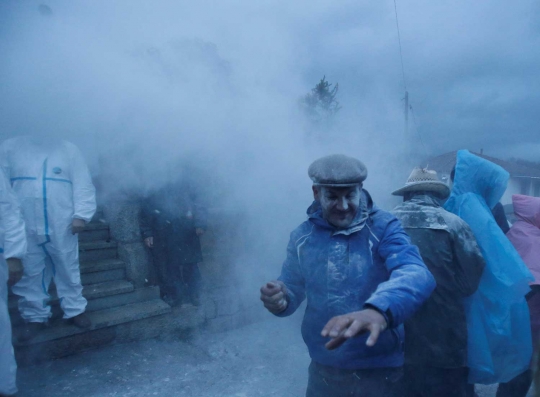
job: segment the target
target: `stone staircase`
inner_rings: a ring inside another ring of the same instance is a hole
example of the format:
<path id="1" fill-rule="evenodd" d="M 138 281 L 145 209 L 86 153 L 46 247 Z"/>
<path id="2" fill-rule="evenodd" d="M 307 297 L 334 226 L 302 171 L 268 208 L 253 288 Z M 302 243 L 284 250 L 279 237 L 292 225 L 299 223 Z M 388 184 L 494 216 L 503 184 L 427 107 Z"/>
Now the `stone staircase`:
<path id="1" fill-rule="evenodd" d="M 113 342 L 126 341 L 157 336 L 148 330 L 153 323 L 162 324 L 166 321 L 167 314 L 171 312 L 171 307 L 160 299 L 159 287 L 151 286 L 136 288 L 126 277 L 126 264 L 118 258 L 117 242 L 110 240 L 109 225 L 102 220 L 99 213 L 79 236 L 79 245 L 83 294 L 88 301 L 87 312 L 93 323 L 91 330 L 81 330 L 63 319 L 54 285 L 49 290 L 53 315 L 50 321 L 50 326 L 28 342 L 18 342 L 17 337 L 24 324 L 17 310 L 17 296 L 10 294 L 8 304 L 12 322 L 16 355 L 20 365 L 30 364 L 40 360 L 57 358 Z"/>

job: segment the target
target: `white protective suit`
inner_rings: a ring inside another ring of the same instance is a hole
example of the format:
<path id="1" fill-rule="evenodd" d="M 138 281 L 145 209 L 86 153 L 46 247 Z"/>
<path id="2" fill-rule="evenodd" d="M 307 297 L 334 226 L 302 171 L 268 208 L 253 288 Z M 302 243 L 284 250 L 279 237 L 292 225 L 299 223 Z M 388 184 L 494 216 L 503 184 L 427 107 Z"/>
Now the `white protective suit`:
<path id="1" fill-rule="evenodd" d="M 89 222 L 96 211 L 95 191 L 88 168 L 78 148 L 67 141 L 41 142 L 29 137 L 21 137 L 5 141 L 0 148 L 0 158 L 20 203 L 25 223 L 28 242 L 28 251 L 23 261 L 24 273 L 22 280 L 13 287 L 13 292 L 22 297 L 19 301 L 19 308 L 22 318 L 27 322 L 45 322 L 51 317 L 48 289 L 53 277 L 65 318 L 71 318 L 84 312 L 87 302 L 82 293 L 79 262 L 78 237 L 72 234 L 72 221 L 76 218 Z"/>
<path id="2" fill-rule="evenodd" d="M 12 191 L 7 178 L 2 170 L 0 170 L 0 394 L 10 395 L 17 393 L 16 382 L 16 372 L 17 368 L 13 352 L 12 342 L 11 325 L 8 310 L 8 289 L 7 285 L 8 277 L 8 269 L 5 258 L 17 258 L 22 259 L 26 252 L 27 247 L 25 231 L 25 227 L 16 198 Z"/>

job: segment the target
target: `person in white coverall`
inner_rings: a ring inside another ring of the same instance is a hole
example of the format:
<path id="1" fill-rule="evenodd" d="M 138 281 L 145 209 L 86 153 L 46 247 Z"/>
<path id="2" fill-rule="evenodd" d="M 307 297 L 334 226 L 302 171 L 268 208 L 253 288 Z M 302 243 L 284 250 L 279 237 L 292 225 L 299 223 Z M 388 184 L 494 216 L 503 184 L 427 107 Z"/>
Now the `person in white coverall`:
<path id="1" fill-rule="evenodd" d="M 85 312 L 87 301 L 83 296 L 80 275 L 78 243 L 77 233 L 82 231 L 86 223 L 90 221 L 96 210 L 95 191 L 88 168 L 78 147 L 66 141 L 49 141 L 35 137 L 20 137 L 5 141 L 0 148 L 2 165 L 20 202 L 25 223 L 28 242 L 28 252 L 23 260 L 24 274 L 21 281 L 12 288 L 13 292 L 21 297 L 19 301 L 19 310 L 26 323 L 26 328 L 18 338 L 23 341 L 31 338 L 44 327 L 51 315 L 51 310 L 47 302 L 50 298 L 48 291 L 50 283 L 53 278 L 65 319 L 71 319 L 74 324 L 81 328 L 91 328 L 91 323 Z"/>
<path id="2" fill-rule="evenodd" d="M 7 178 L 2 170 L 0 170 L 0 396 L 14 395 L 17 391 L 16 382 L 16 372 L 17 368 L 13 352 L 12 342 L 11 325 L 8 310 L 8 285 L 12 285 L 22 278 L 23 270 L 21 260 L 26 252 L 27 246 L 25 228 L 16 198 L 12 191 Z"/>

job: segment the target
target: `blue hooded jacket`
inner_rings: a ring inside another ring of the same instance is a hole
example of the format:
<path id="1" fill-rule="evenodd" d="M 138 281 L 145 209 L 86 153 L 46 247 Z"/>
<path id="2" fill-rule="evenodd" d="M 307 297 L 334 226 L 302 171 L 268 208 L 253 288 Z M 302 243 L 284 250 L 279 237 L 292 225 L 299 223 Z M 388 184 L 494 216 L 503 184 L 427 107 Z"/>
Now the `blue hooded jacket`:
<path id="1" fill-rule="evenodd" d="M 488 384 L 502 382 L 507 382 L 523 372 L 529 367 L 532 351 L 529 314 L 525 296 L 530 290 L 528 284 L 533 278 L 517 252 L 496 222 L 491 211 L 503 196 L 507 186 L 509 174 L 500 166 L 472 154 L 466 150 L 458 151 L 454 184 L 451 195 L 445 205 L 447 210 L 457 215 L 468 223 L 474 234 L 486 263 L 484 271 L 477 291 L 465 300 L 466 314 L 468 326 L 468 349 L 469 383 L 479 383 Z"/>
<path id="2" fill-rule="evenodd" d="M 277 316 L 291 316 L 307 296 L 307 305 L 302 326 L 302 334 L 312 359 L 319 364 L 338 368 L 353 369 L 396 367 L 403 365 L 403 322 L 416 311 L 429 296 L 435 287 L 434 278 L 424 264 L 416 246 L 412 245 L 409 238 L 396 218 L 392 215 L 375 207 L 368 193 L 364 189 L 358 212 L 355 219 L 348 229 L 337 229 L 323 219 L 320 205 L 315 202 L 308 210 L 309 219 L 292 232 L 287 250 L 287 257 L 283 265 L 280 280 L 284 282 L 288 290 L 288 308 Z M 389 326 L 380 336 L 374 347 L 366 347 L 367 333 L 348 341 L 338 349 L 329 352 L 324 345 L 329 340 L 320 335 L 323 328 L 332 317 L 361 310 L 367 305 L 375 308 L 386 316 Z"/>

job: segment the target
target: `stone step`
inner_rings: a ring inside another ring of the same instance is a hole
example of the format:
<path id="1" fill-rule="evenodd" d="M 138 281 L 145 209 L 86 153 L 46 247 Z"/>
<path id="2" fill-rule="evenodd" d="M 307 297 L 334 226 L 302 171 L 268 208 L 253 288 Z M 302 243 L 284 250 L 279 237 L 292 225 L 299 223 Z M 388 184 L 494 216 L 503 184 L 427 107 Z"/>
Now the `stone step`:
<path id="1" fill-rule="evenodd" d="M 116 259 L 105 259 L 105 260 L 86 262 L 81 262 L 80 267 L 81 277 L 83 284 L 90 284 L 93 282 L 85 282 L 86 277 L 90 274 L 95 273 L 102 272 L 107 273 L 103 276 L 95 276 L 98 277 L 102 277 L 102 282 L 116 280 L 121 279 L 117 277 L 120 273 L 111 273 L 111 271 L 116 270 L 123 270 L 123 274 L 125 275 L 125 264 L 122 260 Z M 10 288 L 9 295 L 12 296 L 14 295 Z M 91 277 L 89 281 L 95 280 L 95 277 Z"/>
<path id="2" fill-rule="evenodd" d="M 103 208 L 99 206 L 98 207 L 95 214 L 94 215 L 91 222 L 96 222 L 105 220 L 104 219 L 104 217 Z"/>
<path id="3" fill-rule="evenodd" d="M 81 262 L 97 261 L 107 259 L 117 259 L 117 243 L 113 241 L 90 241 L 88 242 L 81 242 L 79 245 L 79 258 Z"/>
<path id="4" fill-rule="evenodd" d="M 80 270 L 81 274 L 91 273 L 95 272 L 108 271 L 116 269 L 125 269 L 125 264 L 122 260 L 118 259 L 103 259 L 105 260 L 90 261 L 80 262 Z"/>
<path id="5" fill-rule="evenodd" d="M 87 310 L 90 311 L 95 311 L 141 302 L 158 299 L 160 299 L 160 289 L 156 286 L 151 286 L 149 287 L 138 288 L 129 292 L 97 298 L 88 301 Z"/>
<path id="6" fill-rule="evenodd" d="M 192 308 L 175 308 L 174 312 L 160 300 L 138 304 L 138 310 L 131 305 L 121 308 L 119 313 L 109 312 L 109 317 L 119 324 L 113 325 L 111 321 L 107 326 L 69 335 L 58 339 L 51 339 L 41 343 L 33 341 L 24 345 L 15 346 L 15 352 L 17 363 L 20 367 L 34 365 L 38 362 L 48 361 L 116 343 L 125 343 L 179 333 L 188 332 L 198 326 L 202 325 L 204 321 L 203 311 Z M 102 321 L 96 321 L 95 325 L 102 325 Z M 126 322 L 118 323 L 121 319 Z M 99 316 L 103 318 L 107 316 L 103 315 Z"/>
<path id="7" fill-rule="evenodd" d="M 78 334 L 82 334 L 87 332 L 117 325 L 171 312 L 171 307 L 166 303 L 160 299 L 155 299 L 147 301 L 120 306 L 88 313 L 92 323 L 92 328 L 89 330 L 83 330 L 71 324 L 67 321 L 61 319 L 54 322 L 46 329 L 27 342 L 22 342 L 16 341 L 14 346 L 24 346 L 35 345 L 57 340 L 68 338 Z M 15 338 L 20 331 L 20 327 L 14 329 Z"/>
<path id="8" fill-rule="evenodd" d="M 106 296 L 94 299 L 88 301 L 86 311 L 90 312 L 113 308 L 114 307 L 152 300 L 160 299 L 160 289 L 156 286 L 151 286 L 149 287 L 139 288 L 132 291 L 114 295 Z M 51 306 L 52 315 L 51 322 L 64 316 L 59 304 L 50 305 Z M 13 327 L 20 325 L 23 321 L 17 310 L 11 312 L 11 319 Z"/>
<path id="9" fill-rule="evenodd" d="M 97 241 L 102 240 L 106 241 L 110 239 L 109 226 L 107 223 L 97 222 L 91 222 L 86 225 L 84 231 L 80 233 L 78 237 L 80 242 Z"/>
<path id="10" fill-rule="evenodd" d="M 110 281 L 97 284 L 94 284 L 83 287 L 83 295 L 88 301 L 99 298 L 130 292 L 134 290 L 134 286 L 131 282 L 124 280 L 117 280 L 115 281 Z M 15 294 L 8 298 L 8 307 L 11 313 L 17 309 L 17 302 L 18 298 Z M 52 305 L 59 305 L 59 300 L 57 296 L 55 288 L 51 288 L 49 291 L 51 298 L 49 302 Z"/>
<path id="11" fill-rule="evenodd" d="M 118 280 L 114 281 L 110 281 L 97 284 L 88 285 L 83 288 L 83 294 L 86 299 L 90 300 L 112 295 L 121 294 L 133 291 L 134 287 L 132 283 L 126 280 Z"/>
<path id="12" fill-rule="evenodd" d="M 125 268 L 118 269 L 106 270 L 98 272 L 93 272 L 81 274 L 81 279 L 83 286 L 101 283 L 109 281 L 121 280 L 125 279 Z"/>

